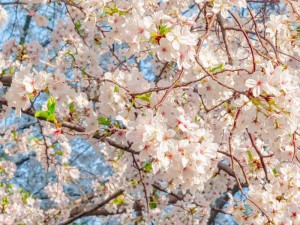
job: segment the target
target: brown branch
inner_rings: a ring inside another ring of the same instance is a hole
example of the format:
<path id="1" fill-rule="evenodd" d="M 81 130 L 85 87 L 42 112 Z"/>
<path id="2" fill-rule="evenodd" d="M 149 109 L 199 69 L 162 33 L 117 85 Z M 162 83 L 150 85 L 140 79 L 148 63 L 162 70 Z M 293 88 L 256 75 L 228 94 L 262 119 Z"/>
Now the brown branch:
<path id="1" fill-rule="evenodd" d="M 74 28 L 79 36 L 80 36 L 81 39 L 86 46 L 89 47 L 87 43 L 82 35 L 79 30 L 78 30 L 76 25 L 74 21 L 76 19 L 74 19 L 69 11 L 68 6 L 67 8 L 67 4 L 66 6 L 65 9 L 66 7 L 66 12 L 67 12 L 70 18 L 72 23 L 73 23 L 74 27 Z"/>
<path id="2" fill-rule="evenodd" d="M 276 48 L 271 41 L 267 39 L 268 38 L 261 36 L 263 35 L 258 34 L 260 37 L 261 39 L 265 41 L 270 45 L 273 50 L 275 55 L 276 55 L 276 58 L 279 63 L 281 63 L 281 62 L 278 57 L 278 52 L 282 54 L 285 54 L 281 52 L 276 50 Z M 231 27 L 227 27 L 224 29 L 228 30 L 232 30 L 240 32 L 244 32 L 242 30 L 237 28 Z M 255 31 L 249 30 L 244 30 L 245 32 L 250 34 L 257 35 L 257 34 Z"/>
<path id="3" fill-rule="evenodd" d="M 160 80 L 162 75 L 165 71 L 168 66 L 168 62 L 166 62 L 160 72 L 158 76 L 156 76 L 155 80 L 155 84 L 157 84 Z"/>
<path id="4" fill-rule="evenodd" d="M 33 3 L 25 2 L 21 2 L 18 0 L 17 1 L 11 2 L 3 2 L 1 3 L 0 1 L 0 5 L 22 5 L 31 4 Z M 67 5 L 72 6 L 77 8 L 84 13 L 83 11 L 83 7 L 80 6 L 76 4 L 71 2 L 72 1 L 66 0 L 60 0 L 60 2 L 62 2 L 66 4 Z"/>
<path id="5" fill-rule="evenodd" d="M 38 119 L 39 129 L 42 136 L 42 138 L 44 142 L 45 149 L 46 161 L 47 166 L 46 171 L 46 183 L 48 179 L 48 174 L 50 165 L 49 161 L 50 161 L 49 155 L 49 151 L 50 147 L 48 146 L 46 138 L 44 133 L 43 128 L 39 120 Z"/>
<path id="6" fill-rule="evenodd" d="M 252 60 L 253 68 L 251 73 L 254 73 L 256 70 L 256 63 L 255 59 L 254 52 L 252 45 L 247 34 L 242 25 L 236 16 L 235 16 L 233 12 L 229 11 L 229 12 L 235 20 L 238 25 L 240 28 L 245 37 L 250 49 L 252 57 Z"/>
<path id="7" fill-rule="evenodd" d="M 213 14 L 211 17 L 210 21 L 208 22 L 206 32 L 203 37 L 199 38 L 198 44 L 197 42 L 198 47 L 196 51 L 196 58 L 197 58 L 200 52 L 204 41 L 208 36 L 210 32 L 210 28 L 211 29 L 216 16 L 216 14 Z"/>
<path id="8" fill-rule="evenodd" d="M 134 150 L 129 146 L 121 145 L 123 144 L 118 144 L 112 140 L 108 138 L 104 138 L 104 139 L 108 144 L 112 146 L 120 149 L 130 153 L 133 154 L 138 154 L 140 153 Z"/>
<path id="9" fill-rule="evenodd" d="M 296 140 L 296 133 L 294 132 L 292 136 L 292 143 L 294 151 L 293 153 L 292 162 L 294 161 L 295 157 L 297 157 L 297 153 Z"/>
<path id="10" fill-rule="evenodd" d="M 179 80 L 183 77 L 184 73 L 184 69 L 182 69 L 178 77 L 167 90 L 161 99 L 154 107 L 156 109 L 158 109 L 159 106 L 161 106 L 168 96 L 171 91 L 176 85 Z"/>
<path id="11" fill-rule="evenodd" d="M 212 225 L 215 223 L 213 223 L 215 219 L 219 212 L 220 213 L 224 213 L 215 209 L 220 209 L 222 210 L 227 202 L 229 201 L 229 198 L 227 194 L 225 194 L 220 197 L 216 199 L 215 204 L 212 206 L 211 207 L 210 216 L 207 223 L 208 225 Z M 239 191 L 239 188 L 237 184 L 232 188 L 232 189 L 227 192 L 230 193 L 233 195 Z M 216 208 L 217 207 L 219 208 Z"/>
<path id="12" fill-rule="evenodd" d="M 1 3 L 0 1 L 0 5 L 13 5 L 16 4 L 14 5 L 23 4 L 30 4 L 28 3 L 16 1 L 14 2 L 3 2 Z"/>
<path id="13" fill-rule="evenodd" d="M 230 152 L 229 156 L 231 160 L 231 168 L 236 180 L 236 181 L 242 191 L 242 186 L 239 179 L 236 174 L 234 166 L 234 161 L 235 161 L 233 153 L 232 141 L 235 129 L 236 129 L 237 121 L 240 115 L 241 111 L 239 108 L 234 119 L 234 123 L 229 135 L 228 143 L 229 147 L 229 152 Z M 245 177 L 247 183 L 249 186 L 249 182 L 243 168 L 239 162 L 239 160 L 237 160 L 238 163 L 241 167 Z M 218 152 L 220 152 L 219 150 Z"/>
<path id="14" fill-rule="evenodd" d="M 231 167 L 235 177 L 237 183 L 240 191 L 248 201 L 249 201 L 254 205 L 255 205 L 258 210 L 262 212 L 263 215 L 267 218 L 268 222 L 272 223 L 272 221 L 265 211 L 243 191 L 243 187 L 235 172 L 234 164 L 234 160 L 232 144 L 232 140 L 234 132 L 236 128 L 237 121 L 239 117 L 241 110 L 242 109 L 238 109 L 238 110 L 235 117 L 233 126 L 230 132 L 228 144 L 229 144 L 229 148 L 231 161 Z"/>
<path id="15" fill-rule="evenodd" d="M 145 91 L 132 93 L 131 95 L 134 97 L 140 95 L 149 93 L 154 92 L 158 92 L 162 91 L 167 90 L 171 87 L 169 86 L 165 87 L 161 87 L 151 88 Z M 184 87 L 194 83 L 196 83 L 203 80 L 204 79 L 210 76 L 206 75 L 198 79 L 191 81 L 183 83 L 179 85 L 174 86 L 173 89 Z"/>
<path id="16" fill-rule="evenodd" d="M 179 200 L 183 200 L 184 196 L 182 194 L 180 195 L 176 194 L 172 192 L 169 192 L 161 187 L 157 184 L 152 184 L 152 186 L 160 191 L 164 192 L 174 197 Z"/>
<path id="17" fill-rule="evenodd" d="M 225 164 L 221 161 L 220 161 L 217 166 L 218 166 L 218 169 L 223 171 L 229 175 L 229 176 L 234 177 L 235 177 L 235 176 L 231 168 L 229 168 L 231 167 Z"/>
<path id="18" fill-rule="evenodd" d="M 93 135 L 93 138 L 98 139 L 101 141 L 105 141 L 107 143 L 112 146 L 123 150 L 130 153 L 134 154 L 138 154 L 140 153 L 136 151 L 131 148 L 131 147 L 116 143 L 116 142 L 112 140 L 107 137 L 103 137 L 97 133 Z M 70 129 L 76 131 L 81 133 L 79 134 L 85 134 L 85 128 L 82 127 L 68 122 L 62 121 L 58 121 L 59 125 L 60 123 L 62 127 Z M 22 113 L 34 117 L 35 112 L 31 110 L 27 110 L 27 111 L 22 110 Z M 7 102 L 5 99 L 1 98 L 0 99 L 0 104 L 2 105 L 6 105 L 7 107 Z M 46 119 L 40 118 L 36 118 L 37 120 L 41 120 L 46 121 Z M 53 122 L 47 121 L 51 123 Z"/>
<path id="19" fill-rule="evenodd" d="M 236 161 L 241 169 L 245 179 L 245 183 L 247 187 L 251 185 L 250 184 L 248 177 L 244 168 L 242 164 L 239 159 L 229 153 L 225 152 L 221 150 L 218 150 L 217 152 L 227 156 L 230 158 L 232 157 L 234 161 Z M 235 178 L 235 170 L 234 172 L 231 168 L 231 171 L 229 175 L 232 174 L 233 174 Z"/>
<path id="20" fill-rule="evenodd" d="M 138 164 L 134 154 L 132 154 L 133 162 L 135 164 L 136 168 L 138 171 L 140 178 L 140 182 L 142 183 L 143 191 L 144 193 L 147 206 L 147 210 L 149 213 L 149 202 L 148 198 L 147 189 L 143 180 L 143 175 L 142 177 L 141 169 Z"/>
<path id="21" fill-rule="evenodd" d="M 12 76 L 0 76 L 0 82 L 2 82 L 4 86 L 10 86 L 12 81 Z"/>
<path id="22" fill-rule="evenodd" d="M 253 22 L 256 35 L 259 41 L 267 53 L 268 51 L 266 47 L 262 41 L 260 36 L 258 32 L 258 29 L 257 24 L 255 20 L 254 16 L 250 8 L 249 7 L 248 5 L 247 8 L 251 16 Z"/>
<path id="23" fill-rule="evenodd" d="M 216 82 L 220 85 L 224 87 L 233 91 L 234 92 L 241 93 L 239 94 L 244 94 L 244 92 L 239 91 L 235 89 L 234 88 L 227 85 L 219 81 L 215 76 L 215 74 L 210 73 L 203 65 L 197 57 L 196 60 L 196 61 L 198 64 L 207 75 Z"/>
<path id="24" fill-rule="evenodd" d="M 93 203 L 86 203 L 86 201 L 91 201 L 94 197 L 98 197 L 96 196 L 92 193 L 78 199 L 74 201 L 73 205 L 78 205 L 71 209 L 70 216 L 71 218 L 75 217 L 79 214 L 84 210 L 89 210 L 93 208 L 94 208 L 95 204 Z M 107 216 L 112 215 L 121 214 L 126 212 L 126 209 L 118 210 L 118 213 L 110 212 L 104 208 L 100 208 L 87 214 L 84 216 Z M 158 185 L 156 184 L 152 184 L 153 188 L 168 194 L 169 195 L 169 199 L 168 204 L 175 204 L 179 200 L 183 200 L 183 196 L 176 194 L 172 192 L 170 193 L 162 188 Z M 136 202 L 133 205 L 132 209 L 136 212 L 138 212 L 142 210 L 142 206 L 140 203 Z M 121 206 L 125 206 L 127 205 L 123 205 Z"/>
<path id="25" fill-rule="evenodd" d="M 258 148 L 254 140 L 252 134 L 248 131 L 247 127 L 246 130 L 250 139 L 252 145 L 259 157 L 264 171 L 266 180 L 269 184 L 270 181 L 268 177 L 268 175 L 266 165 L 264 161 L 264 157 L 261 152 Z"/>
<path id="26" fill-rule="evenodd" d="M 95 211 L 107 204 L 112 200 L 116 198 L 124 193 L 124 190 L 119 190 L 110 196 L 102 202 L 96 205 L 90 209 L 82 211 L 82 212 L 71 218 L 59 224 L 61 225 L 65 225 L 69 224 L 78 219 Z"/>
<path id="27" fill-rule="evenodd" d="M 27 15 L 25 21 L 25 23 L 23 27 L 23 32 L 24 32 L 21 37 L 20 40 L 20 44 L 26 43 L 25 42 L 25 40 L 27 36 L 29 27 L 32 19 L 32 16 L 31 15 Z"/>
<path id="28" fill-rule="evenodd" d="M 120 59 L 116 54 L 114 51 L 114 49 L 112 49 L 109 45 L 109 48 L 112 54 L 117 60 L 119 63 L 119 65 L 123 65 L 128 72 L 130 72 L 130 70 L 125 64 L 126 60 L 125 62 L 120 60 Z"/>
<path id="29" fill-rule="evenodd" d="M 220 106 L 225 103 L 229 101 L 229 102 L 235 97 L 239 95 L 239 94 L 236 95 L 234 94 L 230 97 L 224 100 L 223 100 L 217 104 L 211 107 L 212 108 L 207 108 L 207 107 L 204 102 L 204 100 L 202 96 L 202 95 L 199 94 L 200 99 L 203 105 L 205 112 L 208 113 L 211 111 L 212 111 Z"/>
<path id="30" fill-rule="evenodd" d="M 226 215 L 231 215 L 231 213 L 228 213 L 225 211 L 224 210 L 212 207 L 211 208 L 212 210 L 218 212 L 216 213 L 228 214 Z"/>
<path id="31" fill-rule="evenodd" d="M 297 6 L 293 5 L 295 4 L 289 0 L 285 0 L 288 2 L 292 9 L 294 13 L 296 13 L 299 18 L 300 18 L 300 14 L 298 10 L 297 11 Z M 297 3 L 298 5 L 298 2 Z"/>
<path id="32" fill-rule="evenodd" d="M 217 16 L 217 20 L 220 26 L 221 31 L 224 42 L 225 47 L 228 58 L 228 61 L 231 66 L 233 64 L 233 60 L 230 52 L 227 38 L 226 34 L 226 30 L 224 25 L 224 21 L 220 13 L 218 13 Z"/>

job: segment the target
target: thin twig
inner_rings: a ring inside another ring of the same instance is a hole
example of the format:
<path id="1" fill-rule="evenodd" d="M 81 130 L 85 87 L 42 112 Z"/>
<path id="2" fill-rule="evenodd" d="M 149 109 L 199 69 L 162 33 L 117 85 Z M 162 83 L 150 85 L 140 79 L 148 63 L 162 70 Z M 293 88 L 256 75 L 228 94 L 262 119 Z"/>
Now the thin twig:
<path id="1" fill-rule="evenodd" d="M 264 157 L 261 152 L 258 148 L 254 140 L 252 135 L 246 127 L 246 130 L 250 139 L 252 145 L 259 157 L 264 171 L 266 180 L 269 184 L 270 181 L 268 177 L 268 175 L 266 165 L 264 161 Z"/>
<path id="2" fill-rule="evenodd" d="M 102 202 L 96 205 L 92 208 L 88 210 L 84 210 L 84 211 L 69 219 L 59 224 L 60 225 L 65 225 L 69 224 L 78 219 L 84 216 L 89 214 L 94 211 L 95 211 L 100 208 L 107 204 L 112 200 L 116 198 L 124 193 L 124 190 L 119 190 L 110 196 Z"/>

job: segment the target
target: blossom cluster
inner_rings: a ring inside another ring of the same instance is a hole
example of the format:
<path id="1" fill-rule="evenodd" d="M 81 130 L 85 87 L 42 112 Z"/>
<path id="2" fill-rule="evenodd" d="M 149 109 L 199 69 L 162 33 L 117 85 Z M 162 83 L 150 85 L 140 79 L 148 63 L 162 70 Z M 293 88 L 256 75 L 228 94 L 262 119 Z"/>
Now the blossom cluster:
<path id="1" fill-rule="evenodd" d="M 186 1 L 174 0 L 112 0 L 66 1 L 24 0 L 21 4 L 13 2 L 0 3 L 0 29 L 7 29 L 0 42 L 0 155 L 0 221 L 6 224 L 68 224 L 85 216 L 106 216 L 108 223 L 111 219 L 125 224 L 212 224 L 220 214 L 230 214 L 238 224 L 287 224 L 292 225 L 300 223 L 299 204 L 299 166 L 300 78 L 300 45 L 299 2 L 290 0 L 273 1 L 263 4 L 258 1 L 232 0 L 190 0 Z M 24 171 L 23 163 L 32 159 L 40 166 L 42 176 L 45 182 L 40 190 L 34 191 L 18 184 L 18 171 Z M 77 155 L 73 145 L 74 138 L 93 147 L 96 157 L 88 158 L 84 149 Z M 92 169 L 102 160 L 105 172 Z M 19 12 L 24 23 L 23 27 L 17 24 Z M 16 20 L 9 17 L 15 9 Z"/>

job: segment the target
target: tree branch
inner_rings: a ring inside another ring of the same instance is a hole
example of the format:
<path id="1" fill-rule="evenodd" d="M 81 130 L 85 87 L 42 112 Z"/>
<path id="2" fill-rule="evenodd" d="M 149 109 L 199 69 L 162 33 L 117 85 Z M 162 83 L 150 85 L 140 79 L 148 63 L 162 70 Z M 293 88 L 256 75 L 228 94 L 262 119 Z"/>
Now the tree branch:
<path id="1" fill-rule="evenodd" d="M 231 66 L 233 64 L 233 60 L 230 52 L 227 38 L 226 34 L 226 30 L 224 25 L 224 21 L 220 13 L 218 13 L 217 16 L 217 20 L 220 26 L 221 31 L 224 42 L 225 47 L 228 58 L 228 61 Z"/>
<path id="2" fill-rule="evenodd" d="M 106 142 L 110 145 L 117 148 L 121 149 L 132 154 L 138 154 L 140 153 L 136 151 L 129 146 L 124 146 L 126 145 L 119 144 L 112 140 L 107 137 L 102 137 L 102 136 L 98 134 L 94 134 L 93 137 L 93 138 L 101 140 Z M 83 134 L 85 133 L 85 128 L 82 127 L 68 122 L 62 121 L 58 121 L 61 125 L 63 127 L 68 128 L 75 131 L 79 132 Z M 22 110 L 22 113 L 34 117 L 34 111 L 30 110 L 25 110 L 27 111 Z M 0 98 L 0 105 L 6 105 L 7 107 L 7 100 Z M 36 118 L 37 120 L 41 120 L 46 121 L 46 119 L 40 118 Z M 48 122 L 52 123 L 49 121 L 48 121 Z"/>
<path id="3" fill-rule="evenodd" d="M 92 209 L 84 210 L 84 211 L 69 219 L 59 224 L 61 225 L 65 225 L 69 224 L 78 219 L 93 212 L 102 207 L 108 203 L 112 200 L 121 195 L 124 193 L 124 190 L 120 190 L 116 192 L 102 202 L 91 208 Z"/>

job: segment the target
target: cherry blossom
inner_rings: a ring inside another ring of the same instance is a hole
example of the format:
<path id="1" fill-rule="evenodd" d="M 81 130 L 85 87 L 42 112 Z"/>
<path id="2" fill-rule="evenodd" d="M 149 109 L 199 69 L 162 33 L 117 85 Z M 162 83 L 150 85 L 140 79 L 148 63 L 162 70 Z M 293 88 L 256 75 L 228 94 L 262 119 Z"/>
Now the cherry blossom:
<path id="1" fill-rule="evenodd" d="M 159 42 L 159 46 L 155 47 L 154 50 L 157 54 L 158 58 L 161 60 L 171 61 L 172 59 L 173 49 L 171 45 L 171 44 L 167 38 L 162 38 Z"/>
<path id="2" fill-rule="evenodd" d="M 255 79 L 250 78 L 246 80 L 245 84 L 248 88 L 252 88 L 253 96 L 258 97 L 264 91 L 270 91 L 270 90 L 267 77 L 258 73 L 257 73 L 254 78 Z"/>
<path id="3" fill-rule="evenodd" d="M 0 2 L 0 155 L 0 224 L 72 224 L 84 222 L 92 224 L 202 224 L 241 224 L 246 225 L 279 224 L 300 225 L 299 196 L 300 180 L 299 135 L 300 109 L 299 72 L 300 52 L 299 5 L 297 1 L 285 0 L 268 2 L 237 0 L 226 1 L 188 0 L 134 0 L 130 1 L 114 0 L 67 1 L 26 0 Z"/>

